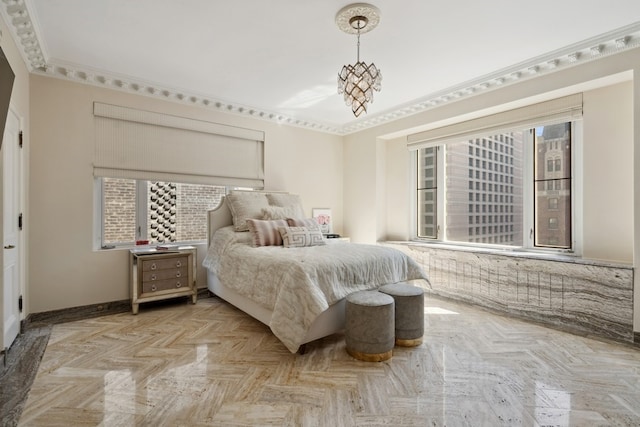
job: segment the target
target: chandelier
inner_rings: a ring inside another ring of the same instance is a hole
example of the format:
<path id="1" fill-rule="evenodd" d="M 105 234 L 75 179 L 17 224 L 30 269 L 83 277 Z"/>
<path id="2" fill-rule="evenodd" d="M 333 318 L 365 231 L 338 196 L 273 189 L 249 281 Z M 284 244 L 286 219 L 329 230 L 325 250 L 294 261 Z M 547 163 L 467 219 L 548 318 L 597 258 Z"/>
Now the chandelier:
<path id="1" fill-rule="evenodd" d="M 343 66 L 337 78 L 337 87 L 338 93 L 343 95 L 346 105 L 350 106 L 355 116 L 359 117 L 362 112 L 367 112 L 367 104 L 373 101 L 375 91 L 380 91 L 382 76 L 380 71 L 373 62 L 369 65 L 360 60 L 360 35 L 372 30 L 378 25 L 380 18 L 380 11 L 374 6 L 364 3 L 355 3 L 342 8 L 336 16 L 336 23 L 340 29 L 348 34 L 357 34 L 357 63 Z"/>

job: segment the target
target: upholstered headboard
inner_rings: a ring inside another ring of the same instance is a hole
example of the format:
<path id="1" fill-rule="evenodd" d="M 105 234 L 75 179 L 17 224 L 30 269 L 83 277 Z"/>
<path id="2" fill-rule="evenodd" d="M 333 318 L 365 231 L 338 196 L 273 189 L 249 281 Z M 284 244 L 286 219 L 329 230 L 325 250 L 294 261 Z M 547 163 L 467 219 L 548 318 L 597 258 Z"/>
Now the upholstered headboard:
<path id="1" fill-rule="evenodd" d="M 222 227 L 233 225 L 233 219 L 231 211 L 228 204 L 227 197 L 223 195 L 221 202 L 217 208 L 208 211 L 208 242 L 210 242 L 215 232 Z M 252 193 L 277 194 L 289 194 L 288 192 L 280 191 L 252 191 Z"/>
<path id="2" fill-rule="evenodd" d="M 208 243 L 212 239 L 214 232 L 223 227 L 228 226 L 233 224 L 232 216 L 230 210 L 226 201 L 226 197 L 223 196 L 220 204 L 214 209 L 208 211 Z"/>

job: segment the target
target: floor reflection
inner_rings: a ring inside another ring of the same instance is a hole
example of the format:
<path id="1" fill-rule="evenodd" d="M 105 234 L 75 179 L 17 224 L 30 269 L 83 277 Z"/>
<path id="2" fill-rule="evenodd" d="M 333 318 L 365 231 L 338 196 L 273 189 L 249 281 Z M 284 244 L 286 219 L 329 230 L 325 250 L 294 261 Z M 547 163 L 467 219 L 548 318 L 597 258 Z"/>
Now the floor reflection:
<path id="1" fill-rule="evenodd" d="M 337 334 L 309 344 L 305 355 L 290 354 L 265 326 L 217 298 L 200 299 L 197 304 L 175 304 L 144 311 L 136 316 L 125 313 L 55 326 L 19 424 L 27 426 L 76 425 L 132 426 L 137 425 L 171 426 L 178 425 L 352 425 L 513 426 L 640 425 L 640 351 L 636 348 L 579 337 L 445 300 L 427 297 L 425 307 L 425 333 L 423 345 L 411 348 L 396 347 L 390 361 L 375 363 L 357 361 L 346 354 L 343 334 Z"/>

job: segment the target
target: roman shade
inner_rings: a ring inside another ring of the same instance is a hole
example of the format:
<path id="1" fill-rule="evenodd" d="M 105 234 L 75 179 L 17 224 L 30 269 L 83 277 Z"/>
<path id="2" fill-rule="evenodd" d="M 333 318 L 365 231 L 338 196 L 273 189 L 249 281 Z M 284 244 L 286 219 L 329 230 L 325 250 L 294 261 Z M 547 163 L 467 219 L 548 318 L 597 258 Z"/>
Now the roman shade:
<path id="1" fill-rule="evenodd" d="M 264 187 L 264 132 L 153 112 L 94 102 L 95 135 L 94 176 L 165 181 L 197 184 L 228 185 L 260 188 Z"/>
<path id="2" fill-rule="evenodd" d="M 497 133 L 524 129 L 540 125 L 547 125 L 575 120 L 582 117 L 582 93 L 579 93 L 555 99 L 470 120 L 440 127 L 407 136 L 407 146 L 409 150 L 415 150 L 436 145 L 462 141 Z"/>

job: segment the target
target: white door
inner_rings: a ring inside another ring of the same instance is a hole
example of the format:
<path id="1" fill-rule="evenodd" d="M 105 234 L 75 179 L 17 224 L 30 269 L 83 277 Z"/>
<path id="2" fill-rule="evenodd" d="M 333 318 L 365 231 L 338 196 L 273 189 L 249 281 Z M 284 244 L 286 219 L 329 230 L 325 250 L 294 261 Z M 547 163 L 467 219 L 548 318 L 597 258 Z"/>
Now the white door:
<path id="1" fill-rule="evenodd" d="M 13 112 L 9 111 L 2 144 L 0 151 L 2 155 L 3 179 L 2 189 L 3 193 L 3 263 L 3 348 L 9 348 L 20 331 L 20 312 L 19 308 L 20 286 L 20 256 L 18 219 L 20 208 L 21 167 L 19 142 L 20 138 L 20 120 Z"/>

